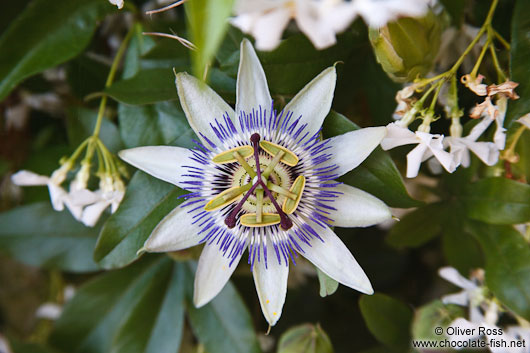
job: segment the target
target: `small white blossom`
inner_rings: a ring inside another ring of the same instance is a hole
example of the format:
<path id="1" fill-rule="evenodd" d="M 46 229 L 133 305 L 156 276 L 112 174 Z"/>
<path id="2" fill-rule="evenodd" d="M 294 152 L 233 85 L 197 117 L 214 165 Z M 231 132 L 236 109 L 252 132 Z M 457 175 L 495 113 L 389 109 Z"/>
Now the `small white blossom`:
<path id="1" fill-rule="evenodd" d="M 445 137 L 444 142 L 444 147 L 449 147 L 449 151 L 453 158 L 454 164 L 457 166 L 461 165 L 467 168 L 470 164 L 470 151 L 474 153 L 483 163 L 489 166 L 496 164 L 499 158 L 499 147 L 493 142 L 488 142 L 476 141 L 488 127 L 491 123 L 491 120 L 484 119 L 476 125 L 467 136 L 463 137 L 453 136 Z"/>
<path id="2" fill-rule="evenodd" d="M 493 141 L 499 150 L 503 150 L 505 146 L 506 136 L 506 130 L 503 126 L 507 108 L 507 97 L 502 95 L 496 100 L 496 104 L 493 104 L 490 97 L 486 97 L 485 101 L 474 108 L 470 116 L 475 119 L 483 116 L 484 130 L 495 120 L 496 128 Z"/>
<path id="3" fill-rule="evenodd" d="M 111 206 L 111 214 L 116 211 L 124 196 L 125 191 L 125 187 L 120 178 L 114 178 L 109 175 L 103 175 L 100 180 L 100 189 L 95 192 L 96 198 L 95 202 L 85 207 L 81 216 L 81 221 L 87 226 L 92 227 L 96 224 L 104 210 Z"/>
<path id="4" fill-rule="evenodd" d="M 76 188 L 74 183 L 74 188 L 70 187 L 70 192 L 67 192 L 61 185 L 64 181 L 68 172 L 71 168 L 71 164 L 65 163 L 58 169 L 52 173 L 51 177 L 40 175 L 26 170 L 22 170 L 12 175 L 11 179 L 15 185 L 22 186 L 47 186 L 49 191 L 51 203 L 55 211 L 62 211 L 66 207 L 76 220 L 80 220 L 83 211 L 83 207 L 96 201 L 95 194 L 87 189 Z"/>
<path id="5" fill-rule="evenodd" d="M 256 47 L 261 50 L 272 50 L 278 46 L 283 32 L 291 20 L 295 21 L 298 27 L 311 41 L 317 49 L 323 49 L 336 43 L 336 34 L 345 30 L 358 15 L 364 18 L 368 25 L 375 27 L 382 27 L 388 22 L 396 19 L 400 16 L 420 16 L 425 14 L 431 1 L 427 0 L 355 0 L 351 1 L 337 0 L 240 0 L 236 3 L 235 10 L 236 17 L 232 18 L 232 24 L 245 32 L 253 35 L 256 40 Z"/>
<path id="6" fill-rule="evenodd" d="M 75 289 L 72 285 L 68 285 L 64 288 L 63 295 L 63 303 L 61 304 L 53 302 L 47 302 L 38 307 L 35 315 L 37 318 L 51 320 L 57 320 L 62 313 L 64 304 L 70 300 L 75 294 Z"/>
<path id="7" fill-rule="evenodd" d="M 117 6 L 119 8 L 117 9 L 122 9 L 124 5 L 124 0 L 109 0 L 110 3 Z"/>
<path id="8" fill-rule="evenodd" d="M 66 179 L 66 175 L 72 166 L 66 162 L 58 169 L 54 171 L 50 177 L 37 174 L 26 170 L 22 170 L 12 175 L 11 179 L 15 185 L 22 186 L 48 186 L 50 197 L 53 208 L 58 211 L 62 211 L 65 205 L 67 206 L 72 206 L 69 201 L 67 192 L 59 185 Z"/>
<path id="9" fill-rule="evenodd" d="M 412 132 L 408 128 L 400 126 L 398 123 L 390 123 L 387 127 L 387 134 L 381 143 L 381 146 L 385 151 L 400 146 L 412 144 L 417 144 L 417 146 L 407 154 L 407 170 L 406 177 L 413 178 L 417 176 L 420 168 L 421 163 L 434 156 L 447 171 L 451 173 L 456 169 L 451 154 L 444 150 L 442 135 L 432 134 L 420 131 Z"/>
<path id="10" fill-rule="evenodd" d="M 389 22 L 393 21 L 401 17 L 420 17 L 425 15 L 433 1 L 429 0 L 353 0 L 353 5 L 356 9 L 356 13 L 363 18 L 366 23 L 371 27 L 376 27 L 376 28 L 384 26 Z"/>

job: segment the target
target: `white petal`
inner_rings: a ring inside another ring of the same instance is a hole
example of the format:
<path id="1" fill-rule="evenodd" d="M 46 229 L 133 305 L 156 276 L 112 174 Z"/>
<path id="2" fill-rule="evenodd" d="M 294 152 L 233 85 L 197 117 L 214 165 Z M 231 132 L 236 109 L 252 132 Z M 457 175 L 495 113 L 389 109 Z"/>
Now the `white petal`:
<path id="1" fill-rule="evenodd" d="M 254 26 L 252 30 L 252 34 L 256 40 L 256 47 L 258 50 L 269 51 L 275 49 L 280 44 L 282 33 L 287 26 L 291 18 L 290 10 L 286 8 L 279 8 L 272 11 L 261 15 L 255 19 Z"/>
<path id="2" fill-rule="evenodd" d="M 254 49 L 251 43 L 246 38 L 241 42 L 240 57 L 240 61 L 237 79 L 236 113 L 238 117 L 240 111 L 249 112 L 260 107 L 267 110 L 271 109 L 272 101 L 267 84 L 265 74 Z"/>
<path id="3" fill-rule="evenodd" d="M 69 195 L 66 195 L 63 200 L 64 204 L 76 220 L 81 221 L 81 219 L 83 211 L 83 206 L 80 206 L 73 203 L 68 196 Z"/>
<path id="4" fill-rule="evenodd" d="M 87 189 L 79 189 L 81 190 L 69 191 L 68 198 L 73 205 L 78 206 L 83 206 L 91 204 L 97 202 L 101 200 L 101 196 L 94 192 Z"/>
<path id="5" fill-rule="evenodd" d="M 92 205 L 85 207 L 83 210 L 80 218 L 82 223 L 89 227 L 94 227 L 104 210 L 110 205 L 110 201 L 102 200 L 104 201 L 97 202 Z"/>
<path id="6" fill-rule="evenodd" d="M 476 289 L 477 285 L 471 281 L 461 275 L 455 268 L 451 267 L 442 267 L 438 272 L 441 277 L 450 282 L 461 288 L 469 290 Z"/>
<path id="7" fill-rule="evenodd" d="M 234 118 L 235 114 L 232 108 L 216 93 L 207 85 L 203 82 L 184 72 L 176 74 L 176 85 L 181 105 L 185 113 L 191 127 L 204 143 L 208 144 L 205 137 L 215 144 L 221 144 L 210 125 L 217 119 L 223 121 L 223 116 L 228 113 L 230 120 Z"/>
<path id="8" fill-rule="evenodd" d="M 296 22 L 301 31 L 306 35 L 317 49 L 324 49 L 336 43 L 335 32 L 333 28 L 323 20 L 324 15 L 321 10 L 317 8 L 318 5 L 305 0 L 298 0 L 296 7 Z"/>
<path id="9" fill-rule="evenodd" d="M 487 165 L 491 166 L 497 163 L 499 156 L 499 150 L 495 143 L 489 142 L 468 142 L 467 145 L 470 150 L 481 160 Z"/>
<path id="10" fill-rule="evenodd" d="M 184 181 L 189 178 L 184 176 L 187 172 L 187 168 L 183 167 L 193 165 L 197 166 L 200 165 L 192 160 L 193 154 L 190 150 L 181 147 L 165 146 L 144 146 L 123 150 L 118 153 L 120 158 L 139 169 L 155 177 L 183 188 L 190 187 Z"/>
<path id="11" fill-rule="evenodd" d="M 412 150 L 407 154 L 407 170 L 406 174 L 407 178 L 413 178 L 417 176 L 424 156 L 428 148 L 426 144 L 420 143 Z"/>
<path id="12" fill-rule="evenodd" d="M 64 189 L 59 186 L 52 183 L 48 183 L 48 188 L 52 205 L 55 211 L 62 211 L 64 208 L 64 203 L 67 197 L 67 193 Z"/>
<path id="13" fill-rule="evenodd" d="M 309 132 L 309 136 L 313 136 L 320 129 L 325 118 L 330 110 L 335 88 L 336 80 L 336 72 L 335 67 L 329 67 L 323 71 L 302 89 L 284 108 L 285 112 L 291 111 L 295 119 L 301 116 L 300 124 L 308 124 L 304 132 Z"/>
<path id="14" fill-rule="evenodd" d="M 62 307 L 59 305 L 55 303 L 45 303 L 38 307 L 38 308 L 35 314 L 36 318 L 43 319 L 54 320 L 58 319 L 62 311 Z"/>
<path id="15" fill-rule="evenodd" d="M 161 222 L 154 229 L 144 245 L 143 250 L 151 252 L 165 252 L 181 250 L 199 244 L 200 239 L 204 238 L 205 234 L 198 234 L 200 230 L 199 223 L 192 216 L 188 208 L 177 207 L 163 218 Z"/>
<path id="16" fill-rule="evenodd" d="M 339 167 L 334 172 L 340 176 L 348 172 L 356 167 L 366 159 L 370 154 L 379 144 L 386 134 L 386 127 L 370 127 L 349 132 L 332 138 L 328 145 L 330 147 L 327 152 L 332 156 L 330 160 L 322 164 L 322 167 L 329 165 L 335 165 Z"/>
<path id="17" fill-rule="evenodd" d="M 264 259 L 262 257 L 259 261 L 255 261 L 253 267 L 253 276 L 262 311 L 268 323 L 273 327 L 280 317 L 285 300 L 287 289 L 287 283 L 289 268 L 285 263 L 279 264 L 275 256 L 273 256 L 268 259 L 266 268 Z M 273 249 L 272 243 L 268 240 L 267 249 Z"/>
<path id="18" fill-rule="evenodd" d="M 206 244 L 200 256 L 194 282 L 194 303 L 196 307 L 200 307 L 206 304 L 211 300 L 222 290 L 237 266 L 241 258 L 243 250 L 231 263 L 232 259 L 224 256 L 218 245 L 214 243 L 210 244 Z"/>
<path id="19" fill-rule="evenodd" d="M 310 242 L 311 246 L 301 241 L 297 242 L 303 250 L 302 255 L 316 266 L 328 276 L 342 284 L 366 294 L 373 294 L 373 290 L 370 281 L 349 250 L 334 232 L 327 227 L 322 227 L 307 219 L 306 223 L 316 231 L 323 241 L 314 237 Z"/>
<path id="20" fill-rule="evenodd" d="M 11 179 L 13 183 L 19 186 L 31 186 L 46 185 L 50 181 L 50 177 L 39 175 L 30 171 L 25 170 L 21 170 L 11 176 Z"/>
<path id="21" fill-rule="evenodd" d="M 458 333 L 456 332 L 452 335 L 448 335 L 451 342 L 455 341 L 460 342 L 475 339 L 479 337 L 478 329 L 479 325 L 475 323 L 469 321 L 463 318 L 457 318 L 451 322 L 448 326 L 460 329 L 459 330 Z M 464 334 L 459 334 L 462 332 L 468 332 L 473 334 L 468 335 Z"/>
<path id="22" fill-rule="evenodd" d="M 381 142 L 381 146 L 384 150 L 388 150 L 400 146 L 410 144 L 415 144 L 419 143 L 418 138 L 415 133 L 411 131 L 407 128 L 401 126 L 396 123 L 391 123 L 386 126 L 387 132 L 385 138 Z"/>
<path id="23" fill-rule="evenodd" d="M 332 207 L 337 210 L 329 210 L 329 217 L 334 220 L 332 226 L 345 227 L 365 227 L 380 223 L 389 220 L 392 216 L 388 207 L 379 199 L 361 190 L 348 185 L 343 184 L 336 187 L 335 190 L 343 193 L 333 200 Z"/>
<path id="24" fill-rule="evenodd" d="M 453 304 L 463 306 L 467 306 L 469 302 L 469 294 L 467 291 L 464 291 L 457 293 L 443 296 L 441 299 L 444 304 Z"/>

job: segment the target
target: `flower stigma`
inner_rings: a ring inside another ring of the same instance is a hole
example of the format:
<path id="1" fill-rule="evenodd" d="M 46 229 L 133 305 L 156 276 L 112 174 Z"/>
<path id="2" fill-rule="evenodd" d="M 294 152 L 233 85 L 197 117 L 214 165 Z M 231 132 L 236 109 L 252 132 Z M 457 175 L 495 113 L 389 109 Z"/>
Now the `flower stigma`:
<path id="1" fill-rule="evenodd" d="M 245 173 L 234 181 L 238 184 L 245 182 L 245 185 L 235 186 L 222 192 L 205 205 L 205 211 L 212 211 L 235 202 L 244 193 L 243 197 L 225 219 L 225 224 L 231 229 L 235 227 L 237 222 L 237 216 L 251 195 L 255 194 L 255 202 L 248 202 L 247 209 L 253 211 L 239 217 L 241 224 L 248 227 L 262 227 L 279 224 L 283 230 L 288 230 L 294 225 L 286 213 L 287 205 L 293 204 L 289 200 L 295 201 L 295 205 L 288 208 L 291 214 L 297 207 L 303 191 L 303 187 L 297 187 L 298 194 L 284 188 L 281 179 L 287 179 L 285 171 L 276 168 L 280 162 L 292 167 L 298 163 L 298 157 L 292 152 L 285 148 L 266 141 L 261 141 L 261 136 L 257 133 L 253 133 L 250 138 L 251 146 L 241 146 L 218 154 L 211 159 L 216 163 L 222 164 L 237 161 Z M 260 147 L 273 158 L 262 158 L 266 167 L 262 172 L 260 160 Z M 264 204 L 270 208 L 271 203 L 277 213 L 263 212 Z M 251 166 L 245 158 L 253 157 L 254 166 Z M 277 199 L 284 199 L 283 208 L 279 205 Z M 293 189 L 297 183 L 293 183 Z"/>

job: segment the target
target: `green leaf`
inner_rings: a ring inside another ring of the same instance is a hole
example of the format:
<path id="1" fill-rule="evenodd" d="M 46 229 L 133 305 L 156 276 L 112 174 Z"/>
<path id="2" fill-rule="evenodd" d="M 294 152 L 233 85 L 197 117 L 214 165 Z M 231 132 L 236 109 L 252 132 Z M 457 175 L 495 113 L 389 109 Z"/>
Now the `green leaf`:
<path id="1" fill-rule="evenodd" d="M 140 71 L 133 77 L 116 82 L 105 90 L 108 95 L 122 103 L 137 105 L 151 104 L 165 101 L 178 99 L 175 83 L 175 76 L 171 68 L 155 68 Z M 230 100 L 234 100 L 235 93 L 236 81 L 219 70 L 215 69 L 211 69 L 211 87 L 224 98 Z M 187 67 L 175 67 L 176 72 L 185 71 Z"/>
<path id="2" fill-rule="evenodd" d="M 66 66 L 66 78 L 72 92 L 78 99 L 83 99 L 89 94 L 100 91 L 104 87 L 110 69 L 110 65 L 103 63 L 85 53 L 68 62 Z M 95 103 L 96 101 L 90 102 Z"/>
<path id="3" fill-rule="evenodd" d="M 186 2 L 184 6 L 186 10 L 191 37 L 191 41 L 196 45 L 197 50 L 192 51 L 193 72 L 196 77 L 203 77 L 206 69 L 211 63 L 222 41 L 228 26 L 228 20 L 232 10 L 233 0 L 196 0 L 191 2 Z"/>
<path id="4" fill-rule="evenodd" d="M 279 340 L 277 353 L 333 353 L 333 349 L 331 341 L 325 331 L 321 328 L 319 324 L 314 325 L 310 324 L 303 324 L 291 328 L 281 335 L 280 340 Z"/>
<path id="5" fill-rule="evenodd" d="M 168 257 L 152 256 L 122 270 L 106 273 L 84 284 L 77 292 L 74 298 L 66 304 L 62 315 L 56 322 L 49 340 L 53 347 L 72 353 L 131 352 L 177 352 L 181 337 L 183 322 L 183 291 L 185 279 L 176 265 Z"/>
<path id="6" fill-rule="evenodd" d="M 209 353 L 256 353 L 260 351 L 250 315 L 244 303 L 233 285 L 229 282 L 219 294 L 208 304 L 198 309 L 192 304 L 191 285 L 188 292 L 187 308 L 188 310 L 188 315 L 192 329 L 200 343 L 204 344 L 205 350 Z M 195 264 L 188 263 L 188 275 L 192 277 L 196 267 Z"/>
<path id="7" fill-rule="evenodd" d="M 477 238 L 485 252 L 486 262 L 486 284 L 493 294 L 509 308 L 527 320 L 530 320 L 530 248 L 528 243 L 519 232 L 516 231 L 513 227 L 504 225 L 490 225 L 479 222 L 473 222 L 469 224 L 469 230 Z"/>
<path id="8" fill-rule="evenodd" d="M 407 351 L 410 345 L 410 327 L 412 320 L 412 311 L 407 305 L 387 295 L 377 293 L 371 296 L 363 295 L 359 301 L 360 309 L 367 326 L 372 334 L 382 343 L 386 345 L 391 351 L 403 352 Z"/>
<path id="9" fill-rule="evenodd" d="M 512 180 L 500 177 L 483 179 L 470 185 L 466 190 L 462 198 L 468 216 L 474 219 L 493 224 L 516 224 L 530 222 L 530 185 L 525 184 Z"/>
<path id="10" fill-rule="evenodd" d="M 320 285 L 320 296 L 323 297 L 334 294 L 338 288 L 339 283 L 333 279 L 328 276 L 317 267 L 317 272 Z"/>
<path id="11" fill-rule="evenodd" d="M 366 191 L 381 199 L 389 206 L 405 208 L 418 206 L 422 203 L 411 198 L 407 192 L 400 174 L 390 157 L 379 146 L 361 165 L 345 175 L 340 179 L 347 184 L 357 187 Z M 341 114 L 331 111 L 326 118 L 323 125 L 323 134 L 325 138 L 336 136 L 351 131 L 359 129 L 357 125 Z"/>
<path id="12" fill-rule="evenodd" d="M 530 12 L 530 3 L 526 0 L 517 0 L 513 11 L 511 35 L 510 64 L 510 80 L 520 83 L 517 91 L 520 97 L 518 100 L 512 101 L 509 104 L 508 110 L 505 122 L 505 127 L 509 127 L 514 120 L 527 113 L 530 112 L 530 67 L 528 64 L 528 57 L 530 57 L 530 17 L 526 15 Z"/>
<path id="13" fill-rule="evenodd" d="M 191 140 L 195 135 L 188 123 L 184 114 L 176 102 L 163 102 L 152 105 L 134 106 L 122 104 L 119 105 L 119 114 L 120 132 L 123 140 L 127 148 L 151 145 L 167 145 L 178 139 L 177 144 L 181 146 L 188 147 L 192 146 Z"/>
<path id="14" fill-rule="evenodd" d="M 444 305 L 441 301 L 437 300 L 421 307 L 415 312 L 412 324 L 412 337 L 416 340 L 422 340 L 437 341 L 448 338 L 444 335 L 437 335 L 434 331 L 436 327 L 442 327 L 444 330 L 456 318 L 465 316 L 465 310 L 463 307 L 451 304 L 449 305 Z"/>
<path id="15" fill-rule="evenodd" d="M 143 352 L 148 353 L 177 353 L 181 342 L 184 323 L 184 297 L 187 281 L 184 264 L 174 264 L 170 278 L 157 279 L 152 281 L 153 287 L 145 296 L 140 304 L 131 310 L 130 317 L 120 328 L 114 337 L 111 347 L 110 352 L 115 353 Z"/>
<path id="16" fill-rule="evenodd" d="M 141 67 L 141 57 L 147 53 L 155 47 L 155 43 L 153 39 L 149 36 L 143 35 L 144 29 L 140 23 L 136 23 L 134 26 L 134 32 L 127 49 L 124 60 L 122 76 L 123 79 L 127 79 L 132 77 L 140 71 Z M 172 65 L 168 65 L 167 67 Z"/>
<path id="17" fill-rule="evenodd" d="M 386 240 L 391 245 L 397 248 L 410 247 L 419 247 L 441 233 L 442 227 L 446 220 L 449 206 L 445 203 L 439 202 L 437 203 L 429 204 L 405 215 L 402 219 L 393 226 Z"/>
<path id="18" fill-rule="evenodd" d="M 103 268 L 115 268 L 125 266 L 138 258 L 137 252 L 143 245 L 154 228 L 162 219 L 166 215 L 180 203 L 178 196 L 184 192 L 172 185 L 152 177 L 142 172 L 138 171 L 131 180 L 128 186 L 123 200 L 119 208 L 107 221 L 104 225 L 99 236 L 94 253 L 94 258 Z"/>
<path id="19" fill-rule="evenodd" d="M 351 32 L 348 31 L 338 36 L 337 44 L 325 50 L 317 50 L 309 40 L 302 34 L 293 35 L 282 41 L 275 50 L 267 52 L 259 52 L 258 55 L 263 66 L 268 81 L 268 85 L 273 95 L 282 95 L 293 96 L 323 70 L 339 61 L 345 61 L 354 49 L 353 45 L 355 38 Z"/>
<path id="20" fill-rule="evenodd" d="M 68 109 L 68 133 L 71 146 L 77 146 L 87 138 L 92 135 L 97 119 L 97 112 L 81 107 L 72 107 Z M 104 144 L 111 152 L 115 153 L 122 149 L 122 144 L 118 129 L 115 124 L 107 119 L 103 118 L 99 137 Z"/>
<path id="21" fill-rule="evenodd" d="M 442 244 L 443 252 L 448 264 L 456 269 L 461 273 L 470 273 L 471 270 L 484 267 L 484 262 L 483 255 L 480 246 L 476 240 L 465 228 L 463 222 L 460 222 L 462 213 L 460 214 L 453 212 L 451 217 L 444 223 L 442 234 Z M 459 222 L 452 222 L 452 220 L 459 220 Z"/>
<path id="22" fill-rule="evenodd" d="M 2 101 L 16 85 L 26 78 L 75 57 L 88 45 L 97 25 L 97 21 L 117 9 L 106 1 L 96 0 L 35 0 L 30 3 L 4 33 L 0 39 L 0 101 Z"/>
<path id="23" fill-rule="evenodd" d="M 91 254 L 95 244 L 98 229 L 88 228 L 76 221 L 66 210 L 62 212 L 54 211 L 48 201 L 19 207 L 6 212 L 0 213 L 0 249 L 7 254 L 28 265 L 74 272 L 84 272 L 95 271 L 99 269 L 92 259 Z"/>
<path id="24" fill-rule="evenodd" d="M 118 81 L 104 90 L 108 94 L 113 98 L 123 103 L 136 105 L 149 104 L 165 101 L 178 99 L 175 83 L 175 76 L 171 68 L 162 69 L 162 68 L 151 69 L 139 71 L 136 75 L 130 78 Z M 177 68 L 176 71 L 180 71 L 184 68 Z"/>

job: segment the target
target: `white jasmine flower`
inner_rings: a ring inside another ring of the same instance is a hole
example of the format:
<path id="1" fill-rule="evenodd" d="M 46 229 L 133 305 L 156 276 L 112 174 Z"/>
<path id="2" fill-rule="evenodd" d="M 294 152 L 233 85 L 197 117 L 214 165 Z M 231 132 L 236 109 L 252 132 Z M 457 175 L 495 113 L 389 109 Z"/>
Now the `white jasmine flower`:
<path id="1" fill-rule="evenodd" d="M 54 171 L 50 177 L 37 174 L 26 170 L 22 170 L 12 175 L 11 179 L 15 185 L 22 186 L 47 186 L 49 190 L 51 202 L 54 209 L 58 211 L 62 211 L 66 203 L 68 207 L 67 196 L 67 192 L 59 185 L 66 179 L 66 175 L 72 166 L 66 162 L 58 169 Z"/>
<path id="2" fill-rule="evenodd" d="M 64 304 L 70 300 L 75 294 L 75 287 L 71 286 L 72 285 L 68 285 L 64 288 L 63 295 L 63 303 L 61 304 L 53 302 L 47 302 L 38 307 L 35 315 L 37 318 L 51 320 L 57 320 L 62 313 Z"/>
<path id="3" fill-rule="evenodd" d="M 100 180 L 100 189 L 94 192 L 96 198 L 93 203 L 84 208 L 81 217 L 81 221 L 87 226 L 92 227 L 96 224 L 104 210 L 111 206 L 111 213 L 114 213 L 118 208 L 125 194 L 125 188 L 121 178 L 114 178 L 110 175 L 103 175 Z"/>
<path id="4" fill-rule="evenodd" d="M 124 0 L 109 0 L 110 3 L 117 6 L 119 8 L 117 9 L 122 9 L 124 5 Z"/>
<path id="5" fill-rule="evenodd" d="M 470 310 L 470 318 L 474 323 L 482 317 L 478 308 L 484 300 L 484 296 L 483 294 L 484 290 L 481 284 L 480 277 L 483 277 L 483 271 L 477 271 L 474 282 L 464 277 L 453 267 L 444 267 L 439 270 L 439 275 L 446 280 L 463 289 L 461 292 L 454 294 L 447 295 L 442 297 L 442 302 L 445 304 L 453 304 L 463 306 L 468 306 Z"/>
<path id="6" fill-rule="evenodd" d="M 144 244 L 143 251 L 158 252 L 176 251 L 204 243 L 195 278 L 194 302 L 197 307 L 203 306 L 219 293 L 230 277 L 246 249 L 262 310 L 270 325 L 274 325 L 280 317 L 285 299 L 290 259 L 294 262 L 298 252 L 336 281 L 367 294 L 374 293 L 369 280 L 348 249 L 328 226 L 365 227 L 390 219 L 391 214 L 383 202 L 361 190 L 339 183 L 334 180 L 359 165 L 379 143 L 385 134 L 385 127 L 365 128 L 322 141 L 319 137 L 322 123 L 331 106 L 336 80 L 335 67 L 327 68 L 298 93 L 280 113 L 275 112 L 262 67 L 249 41 L 241 42 L 241 54 L 237 82 L 237 97 L 235 111 L 204 83 L 185 73 L 176 74 L 176 82 L 180 101 L 190 125 L 200 138 L 193 150 L 167 146 L 146 146 L 120 151 L 121 158 L 151 175 L 190 191 L 184 203 L 169 213 L 157 226 Z"/>
<path id="7" fill-rule="evenodd" d="M 429 0 L 353 0 L 352 3 L 356 10 L 357 14 L 361 16 L 370 27 L 383 27 L 389 22 L 396 20 L 400 17 L 420 17 L 425 15 L 433 1 Z"/>
<path id="8" fill-rule="evenodd" d="M 395 20 L 400 16 L 423 16 L 427 11 L 431 0 L 355 0 L 351 1 L 337 0 L 240 0 L 236 3 L 235 10 L 236 17 L 232 19 L 232 24 L 245 32 L 253 35 L 256 40 L 256 47 L 260 50 L 272 50 L 278 46 L 283 32 L 291 20 L 295 21 L 298 27 L 311 41 L 317 49 L 324 49 L 336 43 L 336 34 L 345 30 L 358 15 L 362 16 L 369 25 L 375 27 L 384 26 L 387 22 Z"/>
<path id="9" fill-rule="evenodd" d="M 526 128 L 530 129 L 530 113 L 528 113 L 516 120 L 516 121 L 521 124 L 525 126 L 526 126 Z"/>
<path id="10" fill-rule="evenodd" d="M 47 186 L 49 191 L 51 202 L 55 211 L 63 211 L 65 205 L 76 220 L 80 220 L 82 212 L 82 207 L 95 201 L 93 193 L 88 190 L 84 189 L 75 190 L 71 189 L 69 193 L 61 187 L 62 182 L 66 179 L 66 175 L 71 168 L 71 164 L 65 163 L 58 169 L 52 173 L 51 177 L 40 175 L 26 170 L 22 170 L 12 175 L 11 179 L 15 185 L 22 186 Z"/>
<path id="11" fill-rule="evenodd" d="M 398 123 L 390 123 L 387 127 L 387 134 L 381 143 L 381 147 L 385 150 L 388 150 L 400 146 L 411 144 L 417 144 L 417 146 L 407 154 L 407 170 L 406 177 L 412 178 L 417 177 L 421 163 L 434 156 L 447 171 L 451 173 L 456 169 L 451 154 L 444 150 L 443 143 L 443 135 L 435 135 L 421 131 L 411 132 L 408 128 L 400 126 Z"/>
<path id="12" fill-rule="evenodd" d="M 321 49 L 328 47 L 336 43 L 335 34 L 346 29 L 355 16 L 355 9 L 350 2 L 339 0 L 323 0 L 317 1 L 309 0 L 241 0 L 235 4 L 235 12 L 237 16 L 232 20 L 232 24 L 245 32 L 253 35 L 256 40 L 256 47 L 260 50 L 271 50 L 277 47 L 280 42 L 281 36 L 291 19 L 295 20 L 301 31 L 309 38 L 316 48 Z"/>
<path id="13" fill-rule="evenodd" d="M 499 150 L 503 150 L 505 146 L 506 136 L 506 130 L 503 126 L 507 108 L 507 97 L 501 95 L 496 101 L 495 105 L 491 102 L 491 98 L 488 96 L 483 103 L 479 104 L 475 107 L 474 107 L 470 116 L 475 119 L 483 116 L 484 130 L 495 120 L 496 128 L 494 135 L 494 142 Z"/>
<path id="14" fill-rule="evenodd" d="M 484 119 L 472 129 L 468 136 L 462 137 L 454 136 L 444 137 L 444 147 L 449 146 L 450 150 L 449 150 L 454 159 L 453 160 L 456 166 L 461 165 L 467 168 L 470 164 L 470 151 L 474 153 L 484 164 L 491 166 L 497 163 L 499 156 L 499 148 L 494 142 L 481 142 L 476 141 L 488 127 L 491 123 L 491 120 Z"/>

